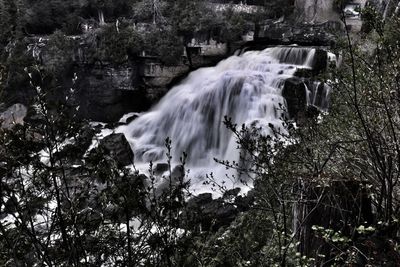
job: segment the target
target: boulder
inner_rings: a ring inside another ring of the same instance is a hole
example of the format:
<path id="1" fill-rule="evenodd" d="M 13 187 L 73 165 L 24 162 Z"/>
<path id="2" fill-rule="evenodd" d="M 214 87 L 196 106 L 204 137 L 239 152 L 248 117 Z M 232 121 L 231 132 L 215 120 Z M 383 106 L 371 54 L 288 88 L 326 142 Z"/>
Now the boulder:
<path id="1" fill-rule="evenodd" d="M 229 200 L 233 198 L 236 198 L 239 193 L 240 193 L 241 189 L 239 188 L 236 188 L 228 190 L 223 193 L 223 197 L 221 198 Z"/>
<path id="2" fill-rule="evenodd" d="M 12 128 L 15 124 L 24 124 L 24 118 L 26 117 L 27 113 L 27 108 L 22 104 L 18 103 L 11 106 L 1 113 L 0 114 L 0 124 L 1 128 L 5 128 L 8 129 Z"/>
<path id="3" fill-rule="evenodd" d="M 180 165 L 178 165 L 174 167 L 172 171 L 171 176 L 176 180 L 183 179 L 185 175 L 185 171 L 184 166 Z"/>
<path id="4" fill-rule="evenodd" d="M 228 225 L 237 217 L 238 211 L 233 204 L 226 203 L 220 199 L 216 199 L 206 204 L 201 206 L 200 214 L 202 227 L 206 229 L 210 229 L 216 231 L 220 228 Z"/>
<path id="5" fill-rule="evenodd" d="M 307 90 L 306 85 L 303 80 L 296 77 L 294 77 L 286 80 L 283 88 L 282 95 L 286 100 L 288 112 L 290 118 L 297 118 L 299 112 L 304 112 L 307 107 Z"/>
<path id="6" fill-rule="evenodd" d="M 167 171 L 168 171 L 169 167 L 170 166 L 166 163 L 157 163 L 153 169 L 154 175 L 158 176 L 162 174 Z"/>
<path id="7" fill-rule="evenodd" d="M 100 141 L 99 147 L 102 148 L 109 153 L 110 156 L 114 158 L 119 165 L 124 166 L 129 165 L 133 163 L 134 156 L 131 148 L 129 143 L 123 134 L 111 134 Z"/>
<path id="8" fill-rule="evenodd" d="M 212 202 L 212 194 L 210 193 L 202 193 L 204 194 L 200 194 L 196 196 L 195 196 L 188 200 L 187 205 L 190 208 L 195 208 L 208 203 Z"/>
<path id="9" fill-rule="evenodd" d="M 295 77 L 306 78 L 310 78 L 314 75 L 313 70 L 312 70 L 308 68 L 297 68 L 296 72 L 294 74 Z"/>
<path id="10" fill-rule="evenodd" d="M 125 123 L 128 124 L 129 124 L 137 118 L 140 116 L 136 114 L 135 114 L 131 116 L 130 115 L 127 119 L 126 117 Z"/>

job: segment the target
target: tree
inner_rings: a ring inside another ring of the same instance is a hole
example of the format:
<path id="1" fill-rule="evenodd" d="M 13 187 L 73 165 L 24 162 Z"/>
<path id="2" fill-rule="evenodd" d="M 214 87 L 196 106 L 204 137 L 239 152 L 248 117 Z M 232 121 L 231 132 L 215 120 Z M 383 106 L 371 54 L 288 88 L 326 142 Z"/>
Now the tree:
<path id="1" fill-rule="evenodd" d="M 3 143 L 0 147 L 0 245 L 1 249 L 0 262 L 15 265 L 29 265 L 44 264 L 50 266 L 110 265 L 115 266 L 174 266 L 183 259 L 179 252 L 185 249 L 179 238 L 186 236 L 184 213 L 187 184 L 182 173 L 177 177 L 171 172 L 170 141 L 166 140 L 166 154 L 169 172 L 165 179 L 166 186 L 162 190 L 156 186 L 156 181 L 151 164 L 149 178 L 136 171 L 134 166 L 126 168 L 110 150 L 109 146 L 101 145 L 87 153 L 95 133 L 86 122 L 78 119 L 75 114 L 76 106 L 69 106 L 51 98 L 51 92 L 54 88 L 53 75 L 46 75 L 43 69 L 35 67 L 26 69 L 32 86 L 36 93 L 35 101 L 26 120 L 24 125 L 17 125 L 10 129 L 0 129 L 0 139 Z M 72 100 L 75 98 L 73 87 L 67 96 Z M 184 156 L 181 163 L 184 167 Z"/>
<path id="2" fill-rule="evenodd" d="M 25 8 L 25 13 L 23 17 L 24 22 L 24 26 L 29 33 L 38 34 L 48 34 L 53 33 L 57 29 L 65 28 L 67 34 L 74 34 L 79 33 L 79 27 L 78 27 L 80 20 L 78 16 L 78 1 L 68 1 L 68 2 L 56 0 L 52 0 L 50 1 L 36 1 L 32 2 L 26 1 L 29 6 Z"/>
<path id="3" fill-rule="evenodd" d="M 100 25 L 105 23 L 105 18 L 110 19 L 117 19 L 120 17 L 127 16 L 131 15 L 133 5 L 139 0 L 114 0 L 116 1 L 108 0 L 84 0 L 79 2 L 81 9 L 81 14 L 85 17 L 96 17 L 99 21 Z"/>
<path id="4" fill-rule="evenodd" d="M 232 42 L 239 40 L 241 40 L 241 36 L 245 33 L 249 31 L 251 27 L 246 20 L 244 14 L 235 12 L 233 8 L 230 7 L 224 11 L 223 16 L 221 28 L 221 35 L 222 41 L 227 43 L 229 49 Z"/>
<path id="5" fill-rule="evenodd" d="M 168 27 L 159 28 L 157 27 L 152 27 L 143 35 L 144 41 L 144 50 L 151 55 L 156 56 L 166 65 L 172 65 L 177 64 L 180 62 L 183 52 L 183 44 L 176 31 Z M 163 36 L 163 39 L 158 37 Z"/>
<path id="6" fill-rule="evenodd" d="M 362 157 L 352 164 L 360 166 L 355 168 L 359 169 L 361 177 L 374 185 L 378 189 L 376 203 L 379 218 L 389 223 L 398 207 L 397 201 L 398 197 L 396 187 L 398 183 L 399 175 L 396 163 L 400 155 L 397 133 L 398 127 L 397 123 L 398 105 L 397 93 L 399 89 L 397 73 L 393 67 L 397 65 L 400 59 L 397 50 L 397 43 L 394 38 L 399 34 L 396 28 L 399 24 L 398 18 L 393 18 L 390 22 L 383 24 L 375 24 L 372 40 L 375 48 L 373 52 L 367 57 L 364 51 L 358 49 L 349 42 L 350 46 L 348 55 L 350 76 L 341 76 L 340 85 L 349 105 L 350 113 L 355 114 L 351 118 L 353 123 L 357 123 L 359 127 L 357 132 L 354 132 L 353 138 L 362 140 L 354 152 Z M 369 84 L 368 88 L 364 87 L 365 83 Z"/>
<path id="7" fill-rule="evenodd" d="M 398 49 L 399 19 L 394 17 L 384 23 L 378 17 L 369 36 L 356 44 L 349 34 L 340 47 L 344 58 L 342 67 L 326 78 L 333 88 L 332 105 L 328 114 L 321 113 L 317 116 L 305 117 L 294 126 L 293 121 L 283 119 L 282 129 L 270 124 L 273 134 L 263 135 L 257 128 L 236 126 L 227 118 L 226 125 L 236 134 L 241 154 L 240 162 L 219 161 L 224 165 L 237 171 L 237 179 L 255 178 L 255 201 L 251 213 L 244 215 L 228 228 L 210 238 L 210 246 L 217 246 L 224 252 L 219 254 L 209 249 L 207 245 L 198 244 L 199 258 L 207 265 L 215 266 L 219 264 L 259 266 L 261 262 L 265 264 L 282 266 L 335 263 L 339 265 L 354 264 L 378 266 L 398 264 L 399 255 L 396 248 L 400 241 L 398 234 L 399 186 L 399 117 L 398 76 L 397 69 L 400 59 Z M 251 234 L 254 228 L 265 235 L 253 243 L 242 237 L 241 242 L 249 242 L 255 253 L 250 256 L 236 241 L 235 236 L 245 232 Z M 271 224 L 254 222 L 250 225 L 244 221 L 251 214 L 266 220 Z M 366 41 L 372 49 L 365 49 L 363 45 Z"/>
<path id="8" fill-rule="evenodd" d="M 132 26 L 122 25 L 118 31 L 114 25 L 107 25 L 101 29 L 97 34 L 98 39 L 98 48 L 94 48 L 98 58 L 103 61 L 107 61 L 115 63 L 122 63 L 128 60 L 129 56 L 133 57 L 139 54 L 143 50 L 144 42 L 143 38 Z"/>
<path id="9" fill-rule="evenodd" d="M 154 24 L 165 24 L 166 21 L 164 15 L 163 15 L 166 10 L 167 4 L 166 2 L 157 0 L 153 0 L 151 1 L 142 1 L 138 2 L 133 5 L 133 11 L 135 20 L 140 21 L 152 22 Z"/>
<path id="10" fill-rule="evenodd" d="M 59 79 L 63 78 L 70 70 L 72 66 L 73 54 L 72 55 L 73 47 L 73 41 L 64 34 L 61 31 L 57 30 L 50 36 L 49 40 L 44 49 L 47 58 L 45 67 L 48 73 L 52 73 Z"/>

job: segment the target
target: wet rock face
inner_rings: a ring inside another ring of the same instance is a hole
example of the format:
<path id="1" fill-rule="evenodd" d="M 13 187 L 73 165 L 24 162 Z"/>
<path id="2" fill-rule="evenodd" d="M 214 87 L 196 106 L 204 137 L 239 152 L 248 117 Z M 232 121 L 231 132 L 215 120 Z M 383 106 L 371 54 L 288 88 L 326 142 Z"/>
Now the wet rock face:
<path id="1" fill-rule="evenodd" d="M 311 69 L 307 68 L 298 68 L 295 73 L 294 76 L 298 77 L 307 78 L 311 78 L 317 75 L 326 71 L 328 66 L 328 54 L 326 50 L 318 48 L 316 48 L 314 58 L 311 64 Z"/>
<path id="2" fill-rule="evenodd" d="M 144 78 L 147 84 L 153 87 L 164 87 L 171 83 L 174 78 L 184 74 L 189 71 L 189 67 L 185 65 L 171 66 L 166 66 L 159 62 L 145 62 L 140 69 L 140 76 Z"/>
<path id="3" fill-rule="evenodd" d="M 327 51 L 320 49 L 316 49 L 316 51 L 313 64 L 313 72 L 314 74 L 318 74 L 327 70 L 328 62 L 328 56 Z"/>
<path id="4" fill-rule="evenodd" d="M 76 96 L 77 104 L 80 106 L 79 113 L 81 117 L 96 121 L 109 122 L 115 122 L 125 114 L 132 111 L 141 111 L 146 110 L 150 106 L 143 91 L 136 87 L 134 83 L 136 78 L 135 68 L 129 65 L 115 66 L 107 65 L 109 66 L 97 66 L 90 68 L 79 69 L 80 72 L 77 73 L 78 81 L 76 85 L 77 97 Z"/>
<path id="5" fill-rule="evenodd" d="M 29 53 L 37 63 L 43 65 L 57 76 L 57 88 L 54 93 L 54 99 L 65 101 L 67 95 L 70 88 L 75 89 L 75 96 L 67 101 L 80 106 L 78 113 L 81 118 L 104 122 L 117 122 L 123 114 L 148 110 L 150 106 L 166 93 L 170 83 L 177 77 L 189 73 L 189 67 L 183 64 L 175 66 L 166 66 L 155 59 L 159 63 L 155 65 L 150 64 L 143 58 L 138 57 L 130 59 L 123 63 L 114 63 L 100 60 L 93 52 L 92 45 L 83 35 L 77 37 L 65 37 L 68 43 L 63 49 L 65 50 L 54 53 L 54 47 L 49 38 L 33 37 L 26 38 Z M 32 101 L 34 94 L 25 90 L 11 90 L 8 97 L 13 103 L 18 102 L 29 105 Z M 76 83 L 71 83 L 73 78 Z"/>
<path id="6" fill-rule="evenodd" d="M 331 88 L 326 83 L 317 81 L 312 78 L 293 77 L 285 81 L 283 90 L 282 91 L 282 95 L 286 100 L 289 118 L 296 120 L 300 125 L 307 118 L 317 118 L 320 112 L 329 110 L 330 94 Z"/>
<path id="7" fill-rule="evenodd" d="M 319 113 L 319 111 L 324 110 L 329 107 L 329 94 L 325 89 L 325 82 L 319 82 L 316 76 L 321 73 L 326 72 L 328 68 L 328 52 L 322 49 L 316 49 L 311 69 L 307 68 L 299 68 L 295 73 L 293 77 L 286 80 L 282 91 L 282 95 L 286 100 L 289 117 L 297 120 L 301 117 L 316 117 Z M 309 106 L 314 105 L 313 108 Z"/>

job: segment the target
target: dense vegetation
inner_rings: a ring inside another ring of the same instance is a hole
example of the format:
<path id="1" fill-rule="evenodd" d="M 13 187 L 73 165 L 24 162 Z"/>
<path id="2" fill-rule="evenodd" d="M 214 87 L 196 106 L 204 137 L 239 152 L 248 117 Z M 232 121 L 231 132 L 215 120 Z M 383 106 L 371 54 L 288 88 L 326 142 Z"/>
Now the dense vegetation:
<path id="1" fill-rule="evenodd" d="M 280 16 L 283 11 L 280 1 L 266 1 L 266 9 L 260 9 L 258 16 L 251 16 L 244 12 L 234 12 L 232 8 L 222 11 L 217 11 L 205 0 L 186 1 L 182 0 L 176 1 L 120 0 L 116 1 L 86 0 L 63 1 L 59 0 L 40 1 L 36 0 L 0 0 L 0 59 L 1 69 L 8 75 L 3 75 L 0 88 L 2 102 L 13 103 L 14 99 L 26 103 L 16 92 L 23 92 L 29 100 L 34 94 L 29 88 L 24 68 L 39 64 L 45 64 L 50 74 L 54 75 L 63 90 L 68 90 L 74 71 L 72 66 L 82 63 L 77 52 L 83 42 L 84 63 L 91 67 L 94 63 L 118 65 L 134 61 L 141 55 L 155 57 L 165 65 L 178 65 L 187 62 L 183 57 L 185 46 L 196 36 L 206 40 L 212 38 L 218 42 L 232 43 L 241 40 L 243 33 L 254 29 L 254 23 L 258 23 L 264 18 Z M 193 63 L 189 56 L 189 67 Z M 44 60 L 42 54 L 48 55 Z"/>
<path id="2" fill-rule="evenodd" d="M 155 186 L 157 167 L 150 164 L 150 176 L 146 177 L 132 168 L 127 168 L 105 143 L 87 154 L 96 130 L 88 122 L 77 118 L 74 89 L 76 76 L 65 94 L 69 104 L 53 98 L 54 90 L 60 90 L 58 81 L 73 64 L 72 41 L 67 35 L 80 33 L 79 22 L 96 18 L 102 11 L 108 23 L 83 36 L 90 41 L 93 58 L 120 64 L 145 50 L 160 57 L 166 64 L 174 64 L 180 57 L 184 45 L 195 31 L 216 31 L 223 41 L 234 41 L 251 19 L 228 10 L 216 20 L 213 14 L 201 1 L 160 1 L 157 12 L 145 1 L 24 1 L 0 0 L 1 50 L 0 83 L 16 90 L 22 86 L 28 88 L 34 101 L 24 125 L 16 125 L 9 129 L 0 129 L 0 266 L 310 266 L 323 264 L 338 266 L 397 266 L 400 262 L 399 242 L 400 178 L 399 102 L 400 98 L 399 70 L 400 60 L 400 20 L 396 15 L 383 19 L 377 10 L 367 9 L 364 14 L 366 30 L 360 41 L 345 35 L 336 49 L 344 56 L 341 68 L 319 78 L 328 80 L 333 89 L 332 104 L 329 114 L 307 117 L 296 122 L 284 119 L 284 125 L 289 129 L 290 139 L 277 131 L 274 136 L 261 136 L 258 130 L 234 125 L 227 117 L 224 124 L 236 135 L 245 165 L 231 162 L 220 162 L 230 168 L 236 168 L 239 174 L 253 173 L 257 179 L 246 207 L 229 223 L 221 226 L 215 218 L 205 223 L 201 213 L 197 214 L 195 202 L 202 202 L 188 194 L 190 173 L 184 173 L 185 155 L 181 157 L 182 169 L 172 170 L 170 152 L 174 142 L 166 139 L 166 158 L 168 174 L 161 189 Z M 48 49 L 53 63 L 41 67 L 26 51 L 27 34 L 50 34 Z M 150 27 L 144 32 L 140 31 L 129 20 L 132 14 L 136 20 L 150 22 Z M 237 205 L 227 192 L 220 200 L 223 207 Z M 120 24 L 115 26 L 117 17 Z"/>
<path id="3" fill-rule="evenodd" d="M 157 28 L 161 29 L 171 27 L 184 37 L 192 35 L 197 31 L 211 31 L 217 28 L 222 32 L 229 30 L 238 18 L 233 18 L 230 10 L 224 17 L 216 16 L 215 10 L 205 1 L 200 0 L 190 1 L 146 1 L 134 0 L 100 1 L 93 0 L 79 1 L 68 1 L 52 0 L 48 1 L 28 0 L 1 0 L 0 5 L 0 20 L 3 31 L 0 36 L 0 43 L 2 51 L 11 39 L 25 35 L 40 34 L 52 34 L 58 29 L 69 35 L 80 34 L 84 23 L 102 23 L 101 15 L 105 17 L 105 22 L 114 24 L 117 19 L 121 21 L 128 20 L 125 26 L 132 26 L 138 22 L 144 22 L 157 24 Z M 283 5 L 278 5 L 276 1 L 267 1 L 265 15 L 278 17 L 284 13 Z M 242 20 L 251 21 L 251 17 L 245 14 L 239 14 Z M 238 33 L 245 29 L 241 28 Z"/>

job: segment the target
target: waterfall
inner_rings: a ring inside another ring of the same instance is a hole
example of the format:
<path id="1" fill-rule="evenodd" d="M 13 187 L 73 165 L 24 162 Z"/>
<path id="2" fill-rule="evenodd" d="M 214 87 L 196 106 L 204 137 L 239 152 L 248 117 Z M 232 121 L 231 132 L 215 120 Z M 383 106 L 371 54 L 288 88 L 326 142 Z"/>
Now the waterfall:
<path id="1" fill-rule="evenodd" d="M 204 68 L 194 71 L 180 84 L 171 89 L 163 99 L 148 112 L 143 114 L 129 124 L 118 128 L 117 131 L 125 134 L 133 149 L 136 163 L 160 162 L 165 161 L 165 150 L 164 143 L 167 136 L 171 139 L 173 149 L 172 153 L 173 159 L 178 160 L 185 151 L 188 155 L 187 166 L 192 172 L 203 174 L 212 172 L 223 177 L 226 172 L 225 168 L 216 163 L 214 159 L 237 161 L 239 156 L 236 141 L 231 131 L 227 129 L 223 123 L 224 116 L 228 116 L 237 124 L 256 125 L 261 127 L 265 135 L 271 132 L 269 123 L 278 128 L 282 125 L 280 118 L 285 114 L 279 104 L 285 105 L 285 100 L 281 95 L 282 88 L 286 79 L 293 76 L 297 67 L 310 68 L 316 49 L 292 46 L 294 47 L 282 47 L 268 48 L 262 51 L 250 51 L 240 55 L 231 56 L 214 67 Z M 201 178 L 193 183 L 202 182 Z M 316 99 L 317 102 L 318 96 L 311 96 Z"/>
<path id="2" fill-rule="evenodd" d="M 307 103 L 308 105 L 312 105 L 319 108 L 319 109 L 323 111 L 327 111 L 329 107 L 330 101 L 329 103 L 329 99 L 331 88 L 331 87 L 325 83 L 319 82 L 314 82 L 307 89 L 308 96 L 307 99 Z"/>
<path id="3" fill-rule="evenodd" d="M 292 46 L 292 47 L 288 46 L 290 47 L 281 47 L 272 49 L 272 51 L 271 56 L 275 58 L 281 63 L 296 65 L 301 66 L 307 68 L 312 68 L 312 66 L 314 58 L 316 51 L 316 49 Z"/>

